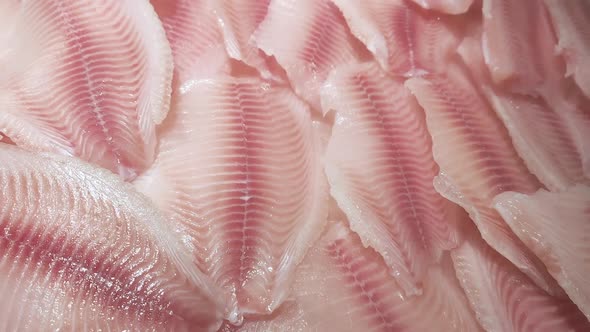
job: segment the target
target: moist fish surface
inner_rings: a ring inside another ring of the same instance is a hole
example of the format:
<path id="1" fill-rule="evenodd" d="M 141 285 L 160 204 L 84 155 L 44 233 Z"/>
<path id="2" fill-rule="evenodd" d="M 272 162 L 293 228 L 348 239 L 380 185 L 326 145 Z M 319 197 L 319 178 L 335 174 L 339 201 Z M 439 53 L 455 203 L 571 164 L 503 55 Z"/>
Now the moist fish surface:
<path id="1" fill-rule="evenodd" d="M 14 31 L 4 45 L 6 49 L 0 60 L 0 65 L 5 69 L 0 80 L 0 131 L 19 145 L 34 151 L 49 151 L 77 157 L 113 171 L 129 181 L 153 162 L 156 145 L 155 126 L 165 118 L 169 108 L 172 73 L 172 58 L 169 45 L 160 22 L 149 3 L 143 0 L 51 1 L 20 1 Z"/>
<path id="2" fill-rule="evenodd" d="M 150 197 L 166 214 L 177 233 L 193 250 L 194 262 L 220 286 L 233 304 L 227 318 L 238 324 L 242 314 L 263 314 L 272 312 L 286 297 L 295 266 L 301 261 L 306 251 L 319 236 L 327 217 L 328 189 L 320 160 L 321 132 L 312 121 L 309 108 L 289 90 L 283 87 L 275 87 L 258 78 L 240 78 L 219 76 L 215 79 L 196 81 L 187 92 L 179 96 L 161 134 L 162 139 L 156 161 L 152 168 L 136 181 L 136 186 Z"/>
<path id="3" fill-rule="evenodd" d="M 0 190 L 3 198 L 0 209 L 0 291 L 2 299 L 0 306 L 0 331 L 71 331 L 94 330 L 215 331 L 221 323 L 222 303 L 218 302 L 218 292 L 203 274 L 196 270 L 160 214 L 153 208 L 148 200 L 112 174 L 69 157 L 29 153 L 11 145 L 0 144 Z"/>

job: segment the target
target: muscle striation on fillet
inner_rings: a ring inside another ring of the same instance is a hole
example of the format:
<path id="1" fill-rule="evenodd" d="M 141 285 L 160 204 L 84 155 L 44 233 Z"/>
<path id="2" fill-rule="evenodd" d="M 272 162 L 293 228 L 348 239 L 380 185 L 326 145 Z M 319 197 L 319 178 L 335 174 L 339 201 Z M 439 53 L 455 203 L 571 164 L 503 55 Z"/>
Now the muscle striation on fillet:
<path id="1" fill-rule="evenodd" d="M 188 255 L 172 235 L 163 218 L 145 198 L 112 174 L 68 157 L 32 154 L 16 147 L 2 144 L 0 148 L 0 190 L 3 198 L 0 209 L 0 290 L 3 300 L 0 306 L 0 330 L 60 330 L 69 331 L 92 330 L 144 330 L 213 331 L 221 325 L 222 303 L 218 302 L 215 288 L 202 273 L 195 269 Z"/>
<path id="2" fill-rule="evenodd" d="M 9 55 L 1 58 L 2 65 L 8 68 L 0 80 L 0 104 L 4 111 L 0 116 L 0 130 L 19 145 L 35 151 L 50 151 L 75 156 L 108 169 L 130 181 L 153 162 L 156 144 L 155 126 L 165 118 L 169 108 L 172 76 L 172 55 L 164 32 L 150 4 L 141 0 L 64 1 L 50 0 L 46 1 L 22 1 L 13 35 L 7 43 Z"/>

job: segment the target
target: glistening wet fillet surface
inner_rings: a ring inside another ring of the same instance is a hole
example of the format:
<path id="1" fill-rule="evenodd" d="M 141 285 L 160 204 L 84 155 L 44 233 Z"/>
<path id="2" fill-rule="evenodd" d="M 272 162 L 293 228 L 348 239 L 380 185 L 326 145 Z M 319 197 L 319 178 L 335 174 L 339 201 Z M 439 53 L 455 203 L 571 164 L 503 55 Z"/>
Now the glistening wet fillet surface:
<path id="1" fill-rule="evenodd" d="M 178 233 L 194 247 L 195 262 L 221 286 L 234 304 L 229 319 L 238 320 L 241 313 L 265 313 L 277 307 L 287 295 L 294 268 L 301 260 L 308 247 L 318 238 L 327 215 L 327 186 L 321 167 L 319 133 L 311 120 L 309 109 L 287 89 L 268 85 L 258 78 L 220 78 L 216 80 L 195 82 L 190 91 L 182 95 L 163 132 L 159 155 L 153 168 L 136 182 L 137 186 L 168 214 Z"/>
<path id="2" fill-rule="evenodd" d="M 220 323 L 221 308 L 214 296 L 215 290 L 205 277 L 195 269 L 157 211 L 152 208 L 147 200 L 112 175 L 77 161 L 59 157 L 35 156 L 12 146 L 2 145 L 0 149 L 0 189 L 4 198 L 0 213 L 0 290 L 3 300 L 0 306 L 0 328 L 4 330 L 33 330 L 56 329 L 71 331 L 86 329 L 119 330 L 129 329 L 156 330 L 190 330 L 196 325 L 204 331 L 215 330 Z"/>
<path id="3" fill-rule="evenodd" d="M 2 88 L 1 105 L 5 111 L 0 117 L 0 130 L 20 145 L 31 149 L 58 152 L 79 157 L 108 169 L 128 179 L 132 179 L 153 161 L 155 146 L 155 124 L 161 122 L 168 110 L 172 75 L 172 58 L 164 32 L 152 8 L 148 3 L 138 0 L 88 2 L 83 0 L 71 1 L 29 1 L 21 4 L 14 33 L 7 42 L 8 56 L 2 58 L 2 65 L 8 69 L 0 83 Z M 88 15 L 89 10 L 95 11 L 93 15 Z"/>
<path id="4" fill-rule="evenodd" d="M 322 93 L 322 103 L 325 110 L 335 110 L 336 118 L 326 155 L 326 173 L 330 182 L 332 195 L 346 214 L 353 230 L 358 233 L 365 244 L 372 247 L 383 256 L 396 280 L 408 295 L 420 294 L 423 275 L 427 269 L 439 260 L 443 250 L 451 249 L 456 245 L 449 202 L 437 193 L 431 180 L 439 173 L 432 156 L 430 135 L 427 131 L 423 112 L 414 98 L 401 82 L 389 78 L 375 65 L 352 65 L 338 67 L 331 74 Z"/>

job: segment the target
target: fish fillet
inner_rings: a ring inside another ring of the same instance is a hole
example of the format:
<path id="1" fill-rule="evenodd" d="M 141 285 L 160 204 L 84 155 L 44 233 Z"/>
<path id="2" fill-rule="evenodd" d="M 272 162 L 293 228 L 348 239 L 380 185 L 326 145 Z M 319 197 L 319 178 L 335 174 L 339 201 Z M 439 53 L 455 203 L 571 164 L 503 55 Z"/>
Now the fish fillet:
<path id="1" fill-rule="evenodd" d="M 551 296 L 538 287 L 525 275 L 485 243 L 476 231 L 472 230 L 462 245 L 451 253 L 458 277 L 479 321 L 486 331 L 490 332 L 561 331 L 589 331 L 590 324 L 582 314 L 569 299 L 559 299 Z"/>
<path id="2" fill-rule="evenodd" d="M 559 40 L 557 46 L 559 53 L 563 55 L 567 64 L 567 76 L 572 76 L 585 95 L 590 98 L 590 3 L 585 0 L 570 0 L 566 1 L 552 0 L 543 0 L 549 12 L 553 26 Z"/>
<path id="3" fill-rule="evenodd" d="M 429 267 L 440 259 L 442 251 L 453 248 L 456 244 L 453 227 L 449 221 L 452 217 L 449 202 L 436 192 L 432 182 L 438 172 L 438 168 L 432 157 L 431 139 L 426 127 L 423 111 L 402 83 L 388 77 L 375 65 L 344 66 L 334 70 L 322 92 L 323 110 L 336 110 L 336 120 L 327 149 L 326 168 L 332 195 L 346 214 L 354 231 L 359 234 L 364 244 L 372 247 L 383 256 L 397 282 L 408 295 L 420 293 L 422 278 Z"/>
<path id="4" fill-rule="evenodd" d="M 514 149 L 507 131 L 461 68 L 452 64 L 445 75 L 434 75 L 424 78 L 413 78 L 405 82 L 425 111 L 428 129 L 433 139 L 433 149 L 434 159 L 440 167 L 440 174 L 435 180 L 435 187 L 444 196 L 465 208 L 477 226 L 487 243 L 507 258 L 545 290 L 556 294 L 559 290 L 541 262 L 526 247 L 492 207 L 492 200 L 496 195 L 506 191 L 529 193 L 536 191 L 540 186 L 535 177 L 531 175 Z"/>
<path id="5" fill-rule="evenodd" d="M 452 264 L 447 255 L 443 265 L 434 267 L 426 277 L 424 292 L 421 296 L 405 297 L 403 291 L 389 274 L 389 270 L 380 256 L 370 248 L 365 248 L 356 234 L 347 229 L 344 223 L 337 222 L 330 225 L 327 232 L 311 251 L 298 270 L 292 296 L 293 300 L 281 315 L 274 317 L 273 324 L 247 321 L 239 331 L 365 331 L 370 332 L 385 331 L 477 331 L 481 330 L 455 276 Z"/>
<path id="6" fill-rule="evenodd" d="M 213 11 L 213 7 L 209 0 L 152 0 L 151 2 L 161 21 L 171 48 L 174 60 L 175 90 L 182 87 L 188 80 L 212 76 L 218 73 L 227 71 L 226 67 L 228 59 L 225 49 L 222 31 L 217 27 L 217 18 Z"/>
<path id="7" fill-rule="evenodd" d="M 444 13 L 453 14 L 461 14 L 467 12 L 472 5 L 475 0 L 414 0 L 412 1 L 424 8 L 439 11 Z"/>
<path id="8" fill-rule="evenodd" d="M 354 35 L 363 42 L 385 71 L 393 75 L 409 77 L 418 76 L 431 72 L 443 71 L 448 58 L 453 55 L 458 42 L 457 36 L 447 24 L 445 19 L 432 12 L 426 11 L 403 0 L 369 0 L 365 1 L 347 0 L 332 0 L 341 9 Z"/>
<path id="9" fill-rule="evenodd" d="M 239 323 L 242 313 L 261 314 L 272 312 L 286 297 L 294 269 L 314 240 L 318 238 L 327 217 L 328 190 L 320 159 L 321 139 L 319 127 L 313 124 L 308 107 L 287 89 L 270 85 L 257 78 L 218 77 L 214 80 L 195 81 L 189 90 L 179 97 L 162 131 L 159 153 L 154 166 L 136 182 L 137 187 L 151 198 L 167 215 L 179 234 L 194 250 L 195 261 L 228 295 L 234 304 L 232 311 L 226 314 L 232 322 Z"/>
<path id="10" fill-rule="evenodd" d="M 259 50 L 254 40 L 254 34 L 267 15 L 271 0 L 210 0 L 213 4 L 218 23 L 223 33 L 226 50 L 230 57 L 243 62 L 248 65 L 257 69 L 261 76 L 267 79 L 281 80 L 282 78 L 273 69 L 272 61 L 266 57 L 263 52 Z"/>
<path id="11" fill-rule="evenodd" d="M 22 146 L 35 151 L 50 151 L 75 156 L 108 169 L 130 180 L 152 163 L 155 151 L 155 125 L 164 119 L 169 108 L 172 73 L 172 56 L 164 31 L 151 5 L 146 1 L 139 0 L 63 1 L 30 1 L 22 0 L 15 31 L 6 47 L 9 54 L 2 57 L 2 65 L 7 68 L 0 77 L 0 106 L 4 111 L 0 116 L 0 131 Z"/>
<path id="12" fill-rule="evenodd" d="M 362 44 L 352 36 L 340 11 L 330 0 L 275 0 L 270 3 L 269 13 L 256 32 L 254 36 L 257 45 L 267 54 L 275 57 L 280 65 L 285 68 L 295 92 L 311 104 L 315 109 L 320 110 L 320 102 L 319 89 L 331 70 L 336 66 L 357 61 L 361 54 Z M 289 35 L 289 42 L 285 42 L 283 34 Z M 281 30 L 281 35 L 276 33 Z"/>
<path id="13" fill-rule="evenodd" d="M 572 300 L 590 320 L 590 287 L 587 281 L 587 275 L 590 269 L 590 187 L 583 185 L 577 185 L 563 192 L 552 193 L 542 189 L 531 195 L 526 195 L 510 192 L 500 194 L 495 200 L 495 207 L 514 231 L 532 251 L 538 255 Z"/>
<path id="14" fill-rule="evenodd" d="M 0 331 L 96 331 L 100 330 L 215 331 L 221 323 L 222 304 L 218 302 L 215 288 L 191 263 L 190 257 L 173 237 L 164 220 L 145 198 L 112 174 L 71 158 L 45 154 L 35 155 L 13 146 L 0 144 L 0 186 L 3 198 L 0 207 L 0 292 L 3 300 L 0 304 Z"/>
<path id="15" fill-rule="evenodd" d="M 473 77 L 479 82 L 484 93 L 511 136 L 514 147 L 529 169 L 547 188 L 554 190 L 562 190 L 578 182 L 589 182 L 584 172 L 584 157 L 581 152 L 584 147 L 580 146 L 570 126 L 568 119 L 573 112 L 579 112 L 573 107 L 553 107 L 547 103 L 545 98 L 511 93 L 494 85 L 486 70 L 483 58 L 481 44 L 474 38 L 465 38 L 457 50 L 463 61 L 469 68 Z M 554 102 L 561 98 L 556 92 L 550 100 Z"/>
<path id="16" fill-rule="evenodd" d="M 564 74 L 565 69 L 559 62 L 555 50 L 556 40 L 546 10 L 541 1 L 487 0 L 483 0 L 483 9 L 484 26 L 482 38 L 483 55 L 493 81 L 498 84 L 506 86 L 515 91 L 530 94 L 537 94 L 545 89 L 554 88 L 553 83 L 559 83 Z"/>

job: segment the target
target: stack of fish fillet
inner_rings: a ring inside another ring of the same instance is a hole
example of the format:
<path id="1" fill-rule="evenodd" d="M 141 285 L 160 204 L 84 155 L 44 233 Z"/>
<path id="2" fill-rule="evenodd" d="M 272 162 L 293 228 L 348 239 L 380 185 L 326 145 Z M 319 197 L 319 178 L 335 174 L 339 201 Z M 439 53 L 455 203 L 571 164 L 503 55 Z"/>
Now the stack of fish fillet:
<path id="1" fill-rule="evenodd" d="M 1 0 L 0 13 L 0 331 L 266 331 L 270 332 L 485 331 L 590 331 L 590 0 L 132 0 Z"/>

